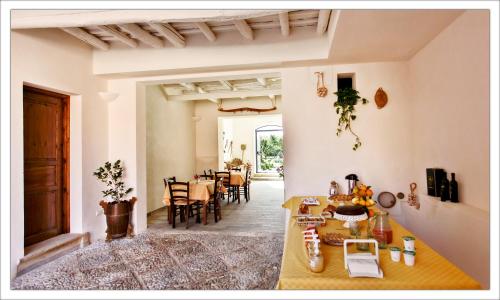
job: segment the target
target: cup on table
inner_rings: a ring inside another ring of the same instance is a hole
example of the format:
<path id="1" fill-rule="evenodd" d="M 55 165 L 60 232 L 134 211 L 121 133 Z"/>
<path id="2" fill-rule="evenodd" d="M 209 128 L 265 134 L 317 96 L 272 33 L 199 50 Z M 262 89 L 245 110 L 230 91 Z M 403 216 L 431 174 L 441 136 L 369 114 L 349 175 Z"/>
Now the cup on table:
<path id="1" fill-rule="evenodd" d="M 415 263 L 415 258 L 416 252 L 414 251 L 410 251 L 406 250 L 402 253 L 404 253 L 404 260 L 406 265 L 409 266 L 413 266 Z"/>
<path id="2" fill-rule="evenodd" d="M 398 247 L 390 247 L 390 253 L 392 261 L 397 262 L 401 261 L 400 260 L 401 254 L 401 249 Z"/>
<path id="3" fill-rule="evenodd" d="M 404 242 L 404 249 L 408 251 L 415 251 L 415 238 L 412 236 L 404 236 L 402 238 Z"/>

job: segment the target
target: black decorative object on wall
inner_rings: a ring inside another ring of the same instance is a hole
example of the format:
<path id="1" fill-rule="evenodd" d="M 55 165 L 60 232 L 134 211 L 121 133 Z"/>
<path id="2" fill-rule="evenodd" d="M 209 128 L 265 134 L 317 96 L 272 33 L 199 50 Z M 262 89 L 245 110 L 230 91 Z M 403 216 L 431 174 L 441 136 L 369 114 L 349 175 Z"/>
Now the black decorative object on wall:
<path id="1" fill-rule="evenodd" d="M 427 186 L 428 196 L 440 197 L 440 189 L 441 181 L 445 173 L 443 169 L 437 168 L 426 168 Z"/>
<path id="2" fill-rule="evenodd" d="M 447 174 L 445 171 L 442 180 L 441 178 L 440 191 L 440 198 L 442 202 L 446 201 L 450 199 L 450 194 L 449 190 L 450 186 L 449 181 L 447 178 Z"/>

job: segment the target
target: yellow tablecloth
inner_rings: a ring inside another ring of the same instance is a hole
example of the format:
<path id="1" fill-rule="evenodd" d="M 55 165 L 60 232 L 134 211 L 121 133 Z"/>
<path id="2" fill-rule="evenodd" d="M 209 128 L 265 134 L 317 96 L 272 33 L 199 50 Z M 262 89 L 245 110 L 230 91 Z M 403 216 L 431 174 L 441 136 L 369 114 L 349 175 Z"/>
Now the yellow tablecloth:
<path id="1" fill-rule="evenodd" d="M 302 232 L 303 228 L 295 224 L 295 220 L 292 216 L 288 225 L 288 230 L 284 248 L 281 270 L 277 289 L 309 289 L 313 290 L 322 289 L 348 289 L 353 290 L 360 289 L 369 290 L 376 289 L 399 290 L 414 289 L 418 290 L 437 289 L 449 290 L 466 289 L 481 289 L 481 285 L 416 237 L 415 245 L 417 253 L 414 266 L 410 267 L 404 264 L 403 253 L 400 262 L 393 262 L 390 257 L 389 249 L 381 249 L 380 254 L 380 264 L 384 274 L 384 278 L 350 278 L 344 267 L 343 254 L 343 247 L 330 246 L 321 242 L 321 250 L 324 256 L 325 266 L 324 271 L 320 273 L 314 273 L 309 270 Z M 403 249 L 402 236 L 413 234 L 391 219 L 391 225 L 393 232 L 393 242 L 389 246 L 397 246 Z M 349 236 L 349 229 L 336 230 L 342 228 L 342 222 L 337 220 L 328 220 L 326 227 L 319 227 L 320 236 L 328 232 L 340 232 Z M 291 216 L 295 215 L 302 197 L 295 197 L 288 200 L 283 207 L 291 210 Z M 312 214 L 319 214 L 326 205 L 326 197 L 319 197 L 321 206 L 311 206 Z M 366 233 L 366 221 L 361 222 L 362 230 Z"/>
<path id="2" fill-rule="evenodd" d="M 195 181 L 190 181 L 190 200 L 199 200 L 208 203 L 209 199 L 210 199 L 210 195 L 214 193 L 214 186 L 215 180 L 205 180 L 198 183 Z M 170 206 L 170 191 L 168 185 L 164 190 L 163 201 L 165 205 Z"/>

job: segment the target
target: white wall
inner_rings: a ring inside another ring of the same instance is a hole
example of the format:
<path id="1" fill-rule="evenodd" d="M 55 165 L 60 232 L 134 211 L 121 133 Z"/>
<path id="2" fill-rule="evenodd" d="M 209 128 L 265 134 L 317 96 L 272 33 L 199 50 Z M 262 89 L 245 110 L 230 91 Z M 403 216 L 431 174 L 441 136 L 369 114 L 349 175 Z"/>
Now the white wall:
<path id="1" fill-rule="evenodd" d="M 411 110 L 412 129 L 411 140 L 413 151 L 413 175 L 419 187 L 418 194 L 423 208 L 418 212 L 412 211 L 407 213 L 407 225 L 415 233 L 425 237 L 427 242 L 438 251 L 479 280 L 484 288 L 489 287 L 489 223 L 488 219 L 490 195 L 489 174 L 489 17 L 488 11 L 467 11 L 410 60 L 410 71 L 412 103 Z M 442 167 L 449 173 L 454 172 L 459 185 L 460 204 L 441 203 L 438 198 L 426 196 L 425 167 Z"/>
<path id="2" fill-rule="evenodd" d="M 11 217 L 11 275 L 14 276 L 19 258 L 24 257 L 23 160 L 23 83 L 29 84 L 71 95 L 70 100 L 70 130 L 71 134 L 70 153 L 70 216 L 71 220 L 70 225 L 72 232 L 90 232 L 92 239 L 103 234 L 105 229 L 105 221 L 103 216 L 96 217 L 95 213 L 101 198 L 100 188 L 92 174 L 93 170 L 101 163 L 107 159 L 107 112 L 107 104 L 98 97 L 98 91 L 106 91 L 106 81 L 92 75 L 92 49 L 71 37 L 62 36 L 58 30 L 39 30 L 12 31 L 11 40 L 11 77 L 11 154 Z"/>
<path id="3" fill-rule="evenodd" d="M 218 111 L 215 103 L 208 101 L 197 101 L 195 105 L 195 115 L 202 117 L 196 124 L 196 172 L 203 172 L 203 170 L 212 169 L 214 170 L 219 169 L 218 164 L 218 155 L 219 151 L 218 146 L 218 117 L 233 116 L 236 114 Z M 224 104 L 224 108 L 230 108 L 246 106 L 257 107 L 269 107 L 271 104 L 269 100 L 252 100 L 251 104 L 244 100 L 236 100 L 228 101 L 228 103 Z M 260 115 L 264 115 L 280 113 L 282 108 L 282 101 L 278 98 L 276 101 L 277 110 L 269 112 L 261 113 Z M 245 112 L 247 113 L 238 113 L 237 116 L 259 115 L 258 113 Z M 237 149 L 235 148 L 233 153 L 235 154 L 239 153 Z"/>
<path id="4" fill-rule="evenodd" d="M 255 130 L 260 127 L 268 125 L 273 125 L 282 126 L 282 118 L 280 114 L 276 114 L 272 115 L 251 116 L 225 117 L 220 117 L 219 119 L 223 118 L 225 122 L 226 120 L 230 121 L 224 129 L 228 129 L 229 126 L 232 134 L 233 148 L 233 157 L 242 158 L 241 144 L 246 144 L 247 147 L 244 153 L 244 162 L 249 161 L 252 165 L 252 169 L 255 174 L 256 170 L 256 157 Z M 219 146 L 219 170 L 221 164 L 223 155 L 222 148 Z M 219 136 L 219 142 L 223 139 Z"/>
<path id="5" fill-rule="evenodd" d="M 345 192 L 347 188 L 345 176 L 351 173 L 356 173 L 362 182 L 372 185 L 376 195 L 382 191 L 407 192 L 409 183 L 413 181 L 411 169 L 411 146 L 408 140 L 410 133 L 410 109 L 411 101 L 408 80 L 409 76 L 407 63 L 403 62 L 325 66 L 321 68 L 313 67 L 286 69 L 282 71 L 283 120 L 285 161 L 285 199 L 297 195 L 327 195 L 331 179 L 337 181 Z M 353 123 L 352 128 L 360 137 L 363 144 L 356 152 L 351 149 L 355 138 L 346 132 L 337 137 L 336 132 L 338 117 L 333 106 L 336 97 L 332 93 L 337 90 L 336 83 L 337 73 L 355 73 L 355 85 L 361 96 L 371 101 L 365 105 L 360 104 L 356 106 L 357 118 Z M 326 98 L 316 98 L 315 90 L 316 86 L 314 72 L 322 71 L 326 74 L 325 83 L 330 92 Z M 382 109 L 377 109 L 373 97 L 378 87 L 383 87 L 389 98 L 388 104 Z M 405 222 L 398 205 L 389 211 L 399 222 Z"/>
<path id="6" fill-rule="evenodd" d="M 162 199 L 164 188 L 163 178 L 167 177 L 176 176 L 177 180 L 185 181 L 192 179 L 195 172 L 195 124 L 192 118 L 194 111 L 194 105 L 193 101 L 178 102 L 172 101 L 166 101 L 158 85 L 153 85 L 146 88 L 147 159 L 147 195 L 148 207 L 147 211 L 149 212 L 164 206 Z"/>

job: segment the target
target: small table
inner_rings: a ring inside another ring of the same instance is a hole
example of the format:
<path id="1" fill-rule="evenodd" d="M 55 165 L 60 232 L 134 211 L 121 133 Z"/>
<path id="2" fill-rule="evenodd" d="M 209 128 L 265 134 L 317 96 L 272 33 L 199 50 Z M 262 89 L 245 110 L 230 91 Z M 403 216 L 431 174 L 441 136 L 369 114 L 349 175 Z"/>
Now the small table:
<path id="1" fill-rule="evenodd" d="M 446 290 L 456 290 L 463 289 L 472 290 L 481 288 L 479 283 L 432 249 L 417 237 L 415 244 L 417 254 L 415 266 L 410 267 L 405 265 L 402 254 L 400 262 L 392 262 L 388 248 L 380 250 L 380 265 L 384 274 L 383 279 L 373 278 L 350 278 L 344 267 L 344 261 L 343 248 L 329 245 L 322 243 L 321 248 L 324 258 L 324 271 L 320 273 L 313 273 L 309 271 L 305 247 L 303 240 L 302 228 L 296 225 L 293 216 L 289 221 L 284 247 L 281 270 L 277 287 L 279 289 L 307 289 L 336 290 L 340 289 L 361 290 L 425 290 L 429 289 Z M 414 235 L 390 218 L 390 222 L 393 232 L 393 242 L 389 246 L 398 246 L 403 249 L 402 236 Z M 350 232 L 342 227 L 342 222 L 337 220 L 328 220 L 325 227 L 318 227 L 320 236 L 328 232 L 340 232 L 348 236 Z M 290 209 L 292 215 L 296 214 L 302 197 L 293 197 L 283 204 L 284 208 Z M 327 204 L 326 197 L 319 196 L 320 206 L 310 206 L 312 214 L 320 214 Z M 366 221 L 362 221 L 361 226 L 366 233 Z"/>
<path id="2" fill-rule="evenodd" d="M 190 187 L 189 185 L 190 193 L 190 200 L 196 200 L 202 202 L 202 221 L 205 226 L 207 223 L 207 209 L 210 197 L 214 192 L 215 180 L 202 180 L 198 182 L 194 181 L 190 181 Z M 168 184 L 164 191 L 163 200 L 164 204 L 166 205 L 168 210 L 168 214 L 169 224 L 171 223 L 170 196 L 170 192 Z"/>

